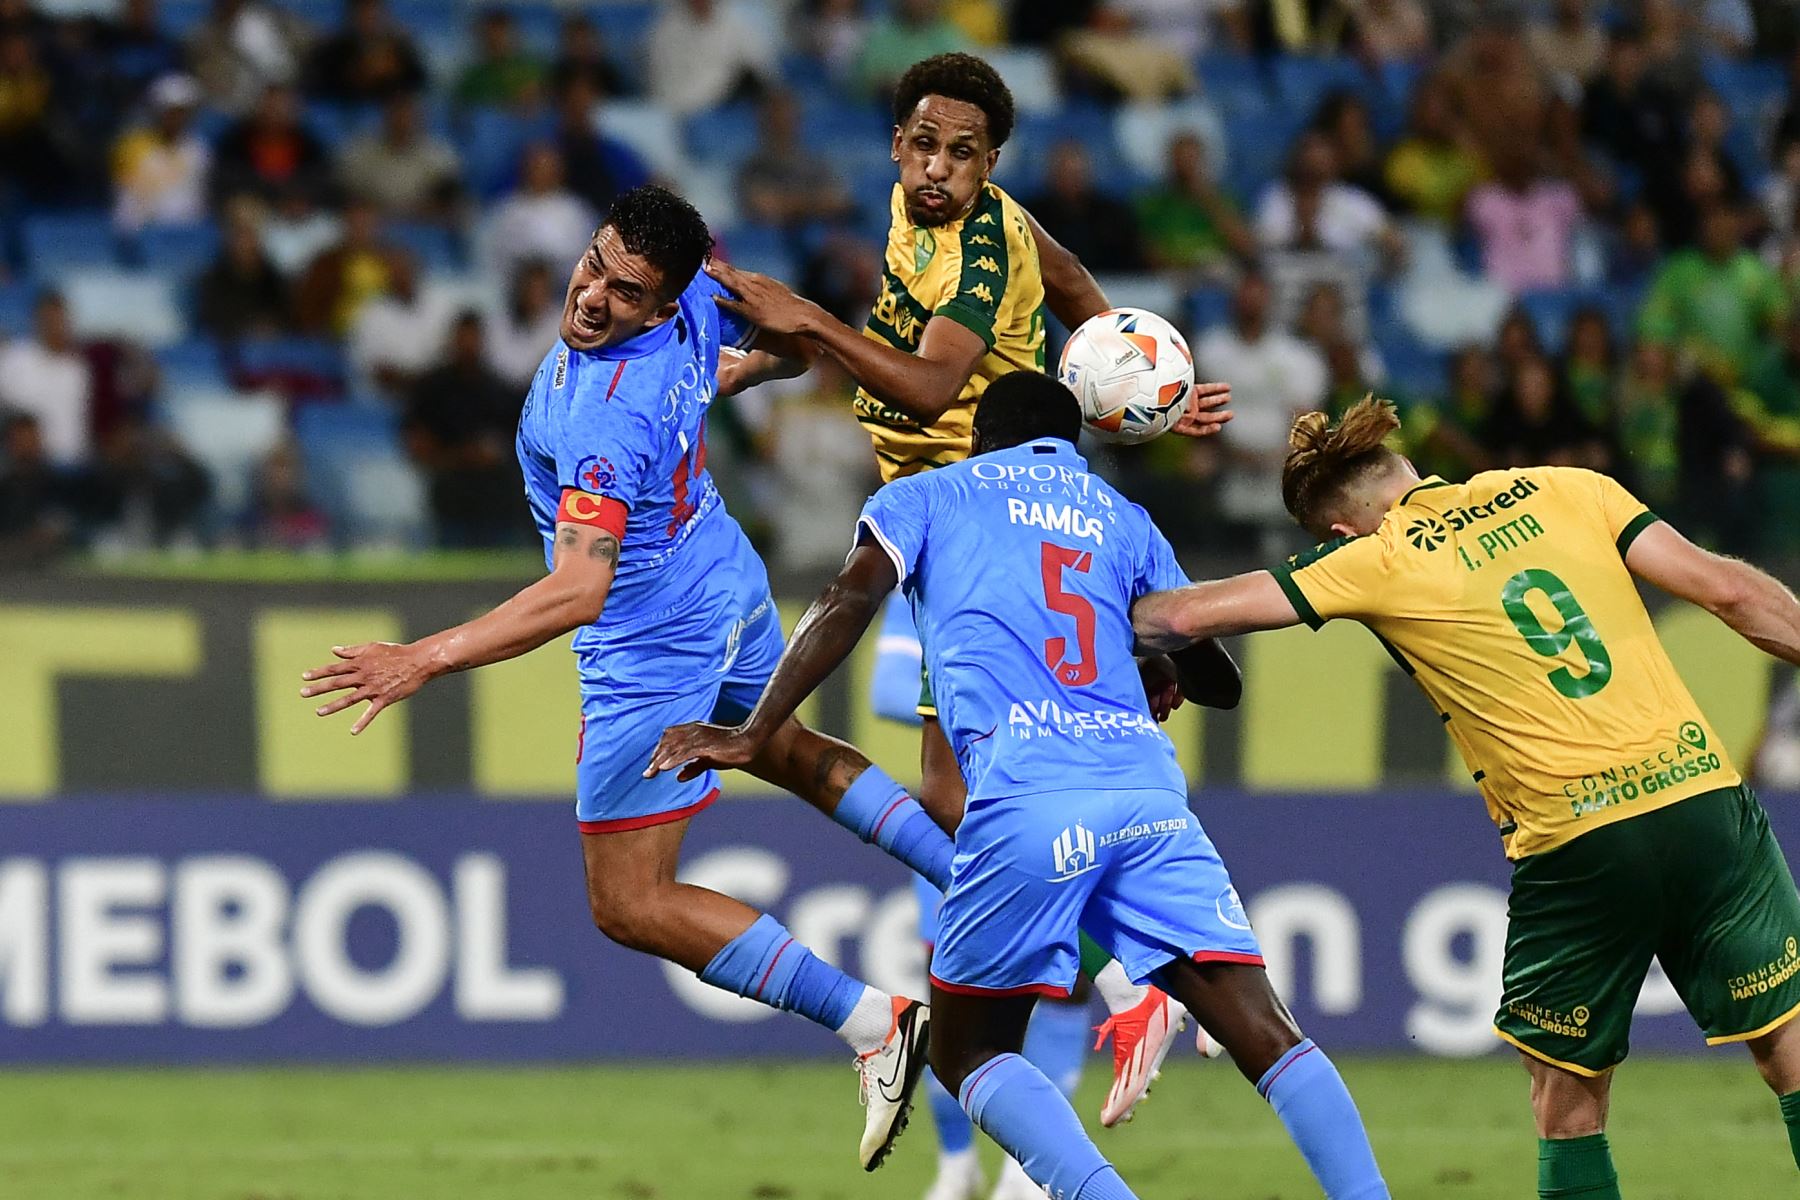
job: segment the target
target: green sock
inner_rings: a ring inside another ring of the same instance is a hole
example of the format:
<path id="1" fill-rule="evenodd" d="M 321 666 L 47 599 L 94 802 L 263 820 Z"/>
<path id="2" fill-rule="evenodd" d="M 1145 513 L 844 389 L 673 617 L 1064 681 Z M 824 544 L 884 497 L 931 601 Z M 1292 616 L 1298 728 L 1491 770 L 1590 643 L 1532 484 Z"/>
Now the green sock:
<path id="1" fill-rule="evenodd" d="M 1791 1149 L 1796 1161 L 1796 1165 L 1800 1167 L 1800 1090 L 1780 1097 L 1779 1103 L 1783 1118 L 1786 1125 Z"/>
<path id="2" fill-rule="evenodd" d="M 1601 1133 L 1573 1139 L 1539 1139 L 1539 1200 L 1619 1200 L 1621 1195 L 1606 1135 Z"/>
<path id="3" fill-rule="evenodd" d="M 1080 966 L 1082 974 L 1091 979 L 1112 960 L 1112 956 L 1089 937 L 1086 933 L 1079 933 Z"/>

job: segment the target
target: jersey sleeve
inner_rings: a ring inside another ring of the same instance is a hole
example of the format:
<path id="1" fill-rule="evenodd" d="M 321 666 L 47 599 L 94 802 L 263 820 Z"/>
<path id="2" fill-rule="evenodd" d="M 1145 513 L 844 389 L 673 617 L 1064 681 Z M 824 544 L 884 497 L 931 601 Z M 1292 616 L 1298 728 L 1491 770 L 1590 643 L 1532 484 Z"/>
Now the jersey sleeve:
<path id="1" fill-rule="evenodd" d="M 1338 539 L 1293 557 L 1271 571 L 1301 619 L 1315 630 L 1334 617 L 1363 618 L 1382 615 L 1389 606 L 1391 590 L 1386 547 L 1377 536 Z"/>
<path id="2" fill-rule="evenodd" d="M 721 346 L 739 349 L 746 349 L 755 338 L 756 327 L 739 315 L 716 304 L 716 297 L 736 298 L 729 290 L 702 270 L 690 285 L 690 292 L 698 302 L 712 306 L 718 315 Z"/>
<path id="3" fill-rule="evenodd" d="M 856 525 L 855 545 L 861 545 L 872 540 L 889 556 L 903 585 L 911 577 L 923 550 L 929 518 L 929 489 L 921 485 L 922 476 L 893 481 L 879 489 L 865 505 Z"/>
<path id="4" fill-rule="evenodd" d="M 1148 535 L 1133 590 L 1133 599 L 1152 592 L 1175 589 L 1188 585 L 1190 581 L 1177 560 L 1171 545 L 1157 527 L 1140 510 Z"/>
<path id="5" fill-rule="evenodd" d="M 961 264 L 950 297 L 935 309 L 933 316 L 944 316 L 959 323 L 978 335 L 990 350 L 996 342 L 995 325 L 1010 277 L 1012 253 L 1009 249 L 1002 205 L 998 196 L 989 191 L 961 230 Z"/>
<path id="6" fill-rule="evenodd" d="M 561 497 L 556 520 L 605 528 L 622 539 L 626 516 L 641 494 L 654 450 L 650 428 L 629 402 L 631 363 L 603 364 L 579 380 L 554 446 Z"/>
<path id="7" fill-rule="evenodd" d="M 1646 505 L 1612 477 L 1592 471 L 1570 470 L 1569 474 L 1579 479 L 1592 493 L 1608 533 L 1613 538 L 1622 559 L 1633 541 L 1659 519 Z"/>

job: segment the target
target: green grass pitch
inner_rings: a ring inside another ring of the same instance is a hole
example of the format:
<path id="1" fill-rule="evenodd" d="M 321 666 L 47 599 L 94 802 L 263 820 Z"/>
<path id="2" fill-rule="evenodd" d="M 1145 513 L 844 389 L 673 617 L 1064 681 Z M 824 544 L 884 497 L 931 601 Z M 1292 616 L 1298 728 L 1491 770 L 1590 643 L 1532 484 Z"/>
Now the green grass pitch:
<path id="1" fill-rule="evenodd" d="M 860 1114 L 849 1063 L 839 1066 L 449 1068 L 12 1072 L 0 1079 L 0 1196 L 10 1200 L 416 1200 L 519 1200 L 542 1197 L 633 1200 L 918 1200 L 935 1164 L 935 1144 L 923 1107 L 885 1169 L 865 1177 L 854 1160 Z M 1795 1194 L 1795 1170 L 1775 1104 L 1742 1054 L 1691 1060 L 1634 1060 L 1621 1073 L 1613 1110 L 1613 1144 L 1626 1196 L 1634 1200 L 1722 1200 Z M 1396 1198 L 1516 1200 L 1535 1195 L 1535 1156 L 1522 1069 L 1503 1057 L 1466 1062 L 1346 1057 L 1341 1065 L 1364 1113 Z M 1229 1067 L 1188 1061 L 1173 1064 L 1134 1124 L 1098 1137 L 1144 1200 L 1299 1200 L 1319 1195 L 1274 1117 Z M 1078 1102 L 1090 1123 L 1103 1092 L 1102 1061 L 1094 1058 Z"/>

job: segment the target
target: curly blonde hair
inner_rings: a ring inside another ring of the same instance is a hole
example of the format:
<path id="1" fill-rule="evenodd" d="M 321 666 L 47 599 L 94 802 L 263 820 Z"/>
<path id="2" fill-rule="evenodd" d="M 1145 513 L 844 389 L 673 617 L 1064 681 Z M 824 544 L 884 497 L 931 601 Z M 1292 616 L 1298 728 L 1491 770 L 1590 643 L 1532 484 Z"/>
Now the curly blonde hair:
<path id="1" fill-rule="evenodd" d="M 1281 486 L 1285 507 L 1299 524 L 1314 533 L 1327 529 L 1351 486 L 1369 475 L 1387 471 L 1400 456 L 1386 442 L 1401 426 L 1393 403 L 1368 395 L 1350 408 L 1334 426 L 1325 412 L 1308 412 L 1296 418 L 1289 435 L 1289 449 L 1283 468 Z"/>

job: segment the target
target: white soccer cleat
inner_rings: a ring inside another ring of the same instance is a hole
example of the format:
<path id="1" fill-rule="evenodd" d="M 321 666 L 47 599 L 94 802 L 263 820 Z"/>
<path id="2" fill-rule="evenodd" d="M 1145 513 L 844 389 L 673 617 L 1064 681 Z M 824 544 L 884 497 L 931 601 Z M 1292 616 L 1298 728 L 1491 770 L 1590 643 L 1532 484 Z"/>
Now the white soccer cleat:
<path id="1" fill-rule="evenodd" d="M 1138 1103 L 1146 1096 L 1160 1072 L 1160 1068 L 1186 1021 L 1189 1013 L 1178 1001 L 1153 986 L 1143 1001 L 1129 1011 L 1114 1015 L 1098 1028 L 1097 1051 L 1110 1035 L 1114 1044 L 1114 1081 L 1101 1111 L 1101 1126 L 1110 1128 L 1131 1118 Z"/>
<path id="2" fill-rule="evenodd" d="M 975 1149 L 971 1148 L 951 1154 L 940 1154 L 938 1174 L 922 1200 L 979 1200 L 984 1183 Z"/>
<path id="3" fill-rule="evenodd" d="M 1036 1184 L 1016 1161 L 1008 1157 L 989 1200 L 1043 1200 L 1049 1194 L 1047 1189 Z"/>
<path id="4" fill-rule="evenodd" d="M 1225 1054 L 1225 1049 L 1196 1019 L 1195 1023 L 1196 1035 L 1196 1049 L 1206 1059 L 1216 1059 Z"/>
<path id="5" fill-rule="evenodd" d="M 859 1158 L 866 1172 L 879 1169 L 908 1122 L 914 1092 L 926 1065 L 931 1009 L 923 1002 L 894 998 L 894 1027 L 883 1047 L 857 1059 L 854 1065 L 859 1072 L 861 1100 L 866 1109 L 865 1126 L 860 1145 Z"/>

